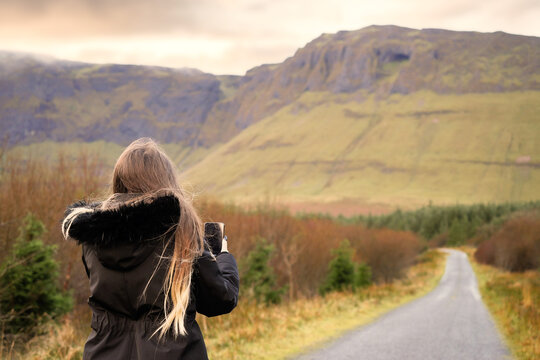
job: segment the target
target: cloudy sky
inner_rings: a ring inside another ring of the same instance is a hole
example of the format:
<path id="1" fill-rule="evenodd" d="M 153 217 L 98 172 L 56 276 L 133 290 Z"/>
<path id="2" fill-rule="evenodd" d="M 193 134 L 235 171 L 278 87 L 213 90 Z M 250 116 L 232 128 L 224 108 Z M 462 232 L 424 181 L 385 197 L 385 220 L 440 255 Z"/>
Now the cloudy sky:
<path id="1" fill-rule="evenodd" d="M 295 50 L 323 33 L 332 33 L 342 30 L 354 30 L 374 24 L 381 25 L 391 24 L 414 28 L 437 28 L 491 32 L 501 30 L 509 33 L 540 36 L 540 0 L 331 0 L 327 1 L 309 0 L 0 0 L 0 50 L 22 51 L 50 55 L 64 59 L 102 63 L 121 63 L 158 65 L 172 67 L 192 67 L 216 74 L 243 74 L 248 69 L 261 64 L 280 62 L 294 54 Z"/>

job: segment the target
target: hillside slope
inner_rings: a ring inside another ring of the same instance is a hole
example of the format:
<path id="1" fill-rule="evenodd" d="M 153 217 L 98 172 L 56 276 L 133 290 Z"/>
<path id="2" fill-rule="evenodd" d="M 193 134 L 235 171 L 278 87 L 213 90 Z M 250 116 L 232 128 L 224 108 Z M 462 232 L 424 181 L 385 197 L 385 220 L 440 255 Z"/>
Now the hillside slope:
<path id="1" fill-rule="evenodd" d="M 216 194 L 222 198 L 249 202 L 270 198 L 293 204 L 334 202 L 340 210 L 344 204 L 355 204 L 356 211 L 362 207 L 369 209 L 383 208 L 387 205 L 414 208 L 432 201 L 439 204 L 530 200 L 540 198 L 540 143 L 536 140 L 540 132 L 540 91 L 456 95 L 440 95 L 425 90 L 407 95 L 395 94 L 382 100 L 371 94 L 361 103 L 348 96 L 319 92 L 306 93 L 296 101 L 249 128 L 190 169 L 186 176 L 193 184 L 198 184 L 202 192 Z"/>

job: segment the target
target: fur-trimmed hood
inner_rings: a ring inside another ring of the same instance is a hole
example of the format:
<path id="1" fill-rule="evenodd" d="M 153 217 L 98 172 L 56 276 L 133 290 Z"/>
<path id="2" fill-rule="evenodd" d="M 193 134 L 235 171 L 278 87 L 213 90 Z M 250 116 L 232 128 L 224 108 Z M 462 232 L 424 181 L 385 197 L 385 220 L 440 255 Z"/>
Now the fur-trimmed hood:
<path id="1" fill-rule="evenodd" d="M 179 221 L 180 211 L 178 198 L 172 193 L 163 193 L 141 198 L 141 194 L 116 194 L 103 202 L 88 203 L 84 201 L 80 201 L 68 206 L 65 212 L 62 227 L 64 237 L 75 240 L 80 244 L 94 247 L 101 262 L 108 267 L 125 269 L 138 265 L 152 250 L 157 241 L 163 239 L 164 235 L 173 234 Z"/>
<path id="2" fill-rule="evenodd" d="M 77 202 L 69 206 L 64 214 L 63 229 L 65 236 L 74 239 L 80 244 L 90 244 L 105 247 L 128 243 L 135 243 L 151 241 L 163 235 L 178 223 L 180 214 L 179 202 L 175 195 L 171 193 L 139 200 L 140 194 L 116 194 L 104 202 L 88 203 L 84 201 Z M 74 218 L 69 217 L 73 214 Z"/>

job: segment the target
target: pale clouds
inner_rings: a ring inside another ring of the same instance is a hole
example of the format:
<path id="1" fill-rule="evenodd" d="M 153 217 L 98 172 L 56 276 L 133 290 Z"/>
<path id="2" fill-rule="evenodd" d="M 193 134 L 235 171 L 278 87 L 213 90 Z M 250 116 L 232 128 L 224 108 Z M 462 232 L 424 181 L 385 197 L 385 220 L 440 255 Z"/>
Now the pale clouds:
<path id="1" fill-rule="evenodd" d="M 192 67 L 218 74 L 241 74 L 250 68 L 263 63 L 279 62 L 294 54 L 295 50 L 323 33 L 332 33 L 341 30 L 354 30 L 373 24 L 383 25 L 391 24 L 414 28 L 439 28 L 488 32 L 500 30 L 511 33 L 540 36 L 540 28 L 536 20 L 540 18 L 540 2 L 536 0 L 463 0 L 445 1 L 423 0 L 368 0 L 353 1 L 341 0 L 325 1 L 303 0 L 152 0 L 0 0 L 0 49 L 42 53 L 73 60 L 92 62 L 129 63 L 181 67 Z"/>

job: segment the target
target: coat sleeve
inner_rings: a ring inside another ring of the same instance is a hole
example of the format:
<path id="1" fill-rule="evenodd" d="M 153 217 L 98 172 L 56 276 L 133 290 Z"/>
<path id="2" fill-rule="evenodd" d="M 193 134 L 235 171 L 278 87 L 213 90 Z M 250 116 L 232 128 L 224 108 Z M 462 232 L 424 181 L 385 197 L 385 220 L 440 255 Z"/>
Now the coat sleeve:
<path id="1" fill-rule="evenodd" d="M 196 265 L 195 294 L 196 298 L 196 308 L 198 312 L 209 317 L 225 314 L 230 312 L 237 306 L 239 291 L 239 275 L 236 261 L 233 255 L 227 252 L 222 252 L 214 258 L 209 252 L 205 250 L 202 256 L 198 258 Z"/>

